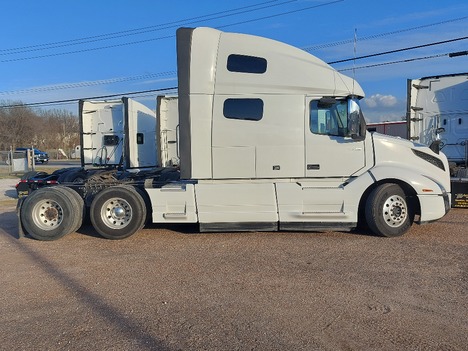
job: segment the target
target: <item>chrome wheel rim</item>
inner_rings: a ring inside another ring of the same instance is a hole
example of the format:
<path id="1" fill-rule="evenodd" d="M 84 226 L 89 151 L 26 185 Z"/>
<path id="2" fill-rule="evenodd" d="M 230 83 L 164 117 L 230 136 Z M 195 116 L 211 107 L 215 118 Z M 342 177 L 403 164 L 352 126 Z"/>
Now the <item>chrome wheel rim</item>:
<path id="1" fill-rule="evenodd" d="M 401 196 L 397 195 L 393 195 L 388 198 L 385 202 L 383 206 L 383 217 L 385 221 L 389 226 L 394 228 L 399 227 L 404 223 L 408 215 L 408 210 L 407 205 L 405 199 Z"/>
<path id="2" fill-rule="evenodd" d="M 111 198 L 104 203 L 101 209 L 101 218 L 103 223 L 110 228 L 115 229 L 121 229 L 126 227 L 130 222 L 132 218 L 132 207 L 128 202 L 123 199 L 119 198 Z"/>

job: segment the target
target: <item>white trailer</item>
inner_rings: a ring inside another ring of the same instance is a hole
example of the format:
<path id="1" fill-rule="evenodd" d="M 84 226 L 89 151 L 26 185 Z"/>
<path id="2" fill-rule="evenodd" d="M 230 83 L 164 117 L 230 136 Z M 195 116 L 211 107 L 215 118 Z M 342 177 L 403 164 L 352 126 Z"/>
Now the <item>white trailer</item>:
<path id="1" fill-rule="evenodd" d="M 90 177 L 94 177 L 94 184 L 99 180 L 98 176 L 105 172 L 112 178 L 126 177 L 129 173 L 138 174 L 141 179 L 147 173 L 154 175 L 155 170 L 161 171 L 161 167 L 177 167 L 178 163 L 177 132 L 178 118 L 177 97 L 169 96 L 157 96 L 158 108 L 156 112 L 136 101 L 126 97 L 114 100 L 80 100 L 79 105 L 80 139 L 81 144 L 75 148 L 75 152 L 81 160 L 81 167 L 66 168 L 57 170 L 50 174 L 43 172 L 29 172 L 17 187 L 18 197 L 25 196 L 40 187 L 53 185 L 86 182 Z"/>
<path id="2" fill-rule="evenodd" d="M 81 158 L 83 167 L 90 166 L 119 166 L 126 169 L 157 167 L 156 113 L 137 101 L 125 97 L 119 100 L 98 101 L 81 100 L 79 104 L 81 147 Z"/>
<path id="3" fill-rule="evenodd" d="M 349 230 L 365 223 L 374 234 L 392 237 L 404 234 L 414 222 L 421 224 L 441 219 L 450 208 L 450 179 L 445 155 L 435 153 L 426 146 L 367 131 L 358 101 L 365 96 L 359 84 L 308 53 L 280 42 L 249 35 L 222 32 L 211 28 L 181 28 L 177 32 L 179 126 L 176 135 L 180 159 L 180 179 L 164 181 L 150 177 L 139 183 L 110 186 L 97 193 L 90 204 L 89 212 L 93 228 L 106 238 L 119 239 L 130 236 L 143 226 L 148 216 L 153 223 L 198 223 L 201 231 L 282 230 Z M 20 220 L 24 229 L 34 237 L 50 241 L 73 231 L 80 223 L 69 220 L 67 214 L 81 212 L 80 198 L 66 201 L 70 188 L 61 186 L 37 190 L 19 205 Z"/>
<path id="4" fill-rule="evenodd" d="M 159 160 L 158 165 L 163 167 L 178 166 L 180 161 L 179 159 L 178 138 L 179 119 L 178 116 L 178 100 L 177 96 L 158 96 L 157 99 L 156 111 L 157 119 L 157 133 L 159 152 L 157 152 L 158 160 Z"/>
<path id="5" fill-rule="evenodd" d="M 407 110 L 409 134 L 409 139 L 418 142 L 428 145 L 440 141 L 440 148 L 451 162 L 459 164 L 465 164 L 467 159 L 468 123 L 468 73 L 435 76 L 408 80 L 408 101 Z"/>
<path id="6" fill-rule="evenodd" d="M 433 76 L 417 79 L 409 79 L 407 85 L 407 118 L 409 139 L 432 147 L 435 151 L 440 150 L 446 155 L 450 163 L 452 179 L 452 203 L 454 207 L 468 208 L 468 176 L 467 172 L 468 156 L 468 73 Z"/>

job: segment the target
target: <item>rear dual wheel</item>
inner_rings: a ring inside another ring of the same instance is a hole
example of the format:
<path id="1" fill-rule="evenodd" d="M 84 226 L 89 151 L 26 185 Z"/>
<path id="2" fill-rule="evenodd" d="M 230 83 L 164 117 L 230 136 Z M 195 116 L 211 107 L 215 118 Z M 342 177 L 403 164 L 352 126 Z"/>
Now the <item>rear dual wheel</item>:
<path id="1" fill-rule="evenodd" d="M 147 215 L 147 210 L 144 198 L 139 190 L 134 187 L 122 185 L 108 188 L 102 191 L 95 196 L 90 208 L 90 216 L 92 225 L 99 234 L 108 239 L 123 239 L 130 236 L 139 230 L 144 226 Z"/>
<path id="2" fill-rule="evenodd" d="M 60 186 L 54 187 L 42 188 L 35 191 L 25 199 L 21 207 L 21 222 L 26 232 L 35 239 L 49 241 L 58 239 L 70 233 L 74 232 L 81 226 L 84 213 L 84 203 L 82 198 L 72 189 Z"/>

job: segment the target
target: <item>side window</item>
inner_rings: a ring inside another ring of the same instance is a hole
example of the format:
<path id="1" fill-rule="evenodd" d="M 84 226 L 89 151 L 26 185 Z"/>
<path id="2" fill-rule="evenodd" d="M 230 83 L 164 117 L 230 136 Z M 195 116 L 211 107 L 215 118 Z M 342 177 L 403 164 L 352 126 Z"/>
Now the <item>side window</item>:
<path id="1" fill-rule="evenodd" d="M 232 119 L 236 119 L 258 121 L 262 119 L 263 115 L 263 100 L 256 98 L 241 98 L 237 99 L 231 98 L 224 101 L 223 109 L 223 113 L 226 118 Z"/>
<path id="2" fill-rule="evenodd" d="M 340 101 L 338 100 L 333 103 L 325 103 L 315 100 L 310 102 L 310 129 L 312 133 L 316 134 L 338 136 L 346 136 L 347 132 L 347 105 L 346 101 Z"/>
<path id="3" fill-rule="evenodd" d="M 251 73 L 260 74 L 265 73 L 267 69 L 267 62 L 265 58 L 244 55 L 232 54 L 228 56 L 227 63 L 227 69 L 231 72 Z"/>

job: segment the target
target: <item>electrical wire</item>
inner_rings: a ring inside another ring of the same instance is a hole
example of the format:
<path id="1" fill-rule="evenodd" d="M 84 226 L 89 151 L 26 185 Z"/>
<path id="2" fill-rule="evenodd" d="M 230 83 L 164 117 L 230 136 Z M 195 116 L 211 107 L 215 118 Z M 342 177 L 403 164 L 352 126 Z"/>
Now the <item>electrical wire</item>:
<path id="1" fill-rule="evenodd" d="M 437 22 L 419 26 L 401 29 L 389 32 L 382 33 L 378 34 L 374 34 L 367 36 L 357 38 L 357 42 L 362 41 L 370 40 L 392 35 L 400 34 L 412 31 L 417 30 L 423 29 L 436 26 L 450 23 L 464 20 L 468 19 L 468 16 L 458 18 L 450 19 L 445 21 Z M 320 44 L 312 46 L 305 47 L 301 48 L 305 51 L 310 52 L 316 50 L 337 46 L 347 44 L 354 43 L 354 38 L 352 39 L 348 39 L 330 43 Z"/>
<path id="2" fill-rule="evenodd" d="M 204 19 L 209 20 L 222 18 L 255 11 L 282 5 L 298 1 L 299 0 L 289 0 L 276 3 L 280 0 L 271 0 L 260 3 L 212 13 L 204 15 L 192 17 L 156 25 L 143 27 L 121 31 L 67 40 L 33 45 L 15 48 L 5 49 L 0 49 L 0 55 L 7 55 L 55 48 L 67 46 L 77 45 L 94 42 L 119 38 L 129 36 L 142 34 L 177 27 L 183 24 L 191 24 L 196 23 L 200 20 Z M 228 14 L 233 11 L 235 13 Z M 254 7 L 259 7 L 257 8 L 251 9 Z"/>
<path id="3" fill-rule="evenodd" d="M 133 92 L 129 92 L 113 94 L 97 96 L 82 98 L 76 99 L 78 98 L 51 101 L 30 103 L 22 103 L 7 105 L 0 105 L 0 109 L 17 108 L 24 107 L 39 106 L 46 105 L 63 104 L 67 104 L 72 102 L 76 102 L 80 100 L 92 100 L 110 98 L 115 97 L 126 96 L 130 96 L 140 94 L 162 92 L 168 92 L 172 91 L 177 90 L 177 87 L 167 87 L 165 88 L 155 89 Z"/>
<path id="4" fill-rule="evenodd" d="M 177 75 L 177 71 L 165 71 L 167 72 L 152 73 L 141 75 L 100 80 L 93 81 L 63 84 L 34 88 L 11 91 L 0 92 L 0 95 L 7 95 L 29 93 L 43 92 L 61 90 L 67 89 L 87 87 L 101 85 L 106 84 L 110 84 L 133 81 L 146 79 L 153 78 L 164 78 L 173 77 Z"/>
<path id="5" fill-rule="evenodd" d="M 447 56 L 449 56 L 449 52 L 444 54 L 439 54 L 421 57 L 405 59 L 380 63 L 361 66 L 349 68 L 341 69 L 336 70 L 340 72 L 349 71 L 353 71 L 357 69 L 361 69 L 370 68 L 389 65 L 401 63 L 413 62 L 414 61 L 423 60 L 442 57 Z"/>
<path id="6" fill-rule="evenodd" d="M 83 49 L 64 52 L 47 54 L 35 56 L 16 58 L 0 60 L 1 63 L 13 62 L 36 59 L 61 56 L 65 55 L 81 53 L 93 51 L 139 44 L 165 39 L 176 37 L 173 35 L 161 36 L 163 37 L 152 38 L 130 42 L 116 44 L 92 48 Z M 291 14 L 316 8 L 331 5 L 337 3 L 345 1 L 343 0 L 334 0 L 329 2 L 289 11 L 282 12 L 280 13 L 247 20 L 237 22 L 220 26 L 214 27 L 215 28 L 223 28 L 269 19 L 277 17 Z M 196 21 L 191 23 L 184 23 L 187 25 L 198 23 L 200 21 Z M 221 17 L 227 17 L 227 15 Z M 230 16 L 234 14 L 228 15 Z"/>
<path id="7" fill-rule="evenodd" d="M 468 39 L 468 36 L 464 36 L 466 37 L 461 37 L 437 42 L 429 43 L 415 46 L 398 49 L 377 53 L 366 55 L 354 58 L 351 58 L 340 60 L 329 62 L 326 63 L 331 64 L 335 64 L 340 63 L 347 62 L 359 59 L 363 59 L 373 57 L 385 55 L 400 52 L 405 51 L 432 46 L 444 44 L 457 41 L 464 40 Z"/>

